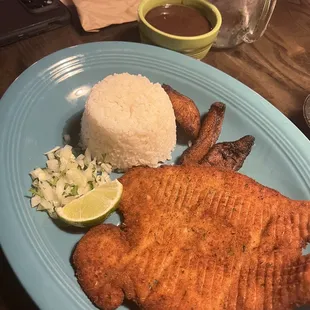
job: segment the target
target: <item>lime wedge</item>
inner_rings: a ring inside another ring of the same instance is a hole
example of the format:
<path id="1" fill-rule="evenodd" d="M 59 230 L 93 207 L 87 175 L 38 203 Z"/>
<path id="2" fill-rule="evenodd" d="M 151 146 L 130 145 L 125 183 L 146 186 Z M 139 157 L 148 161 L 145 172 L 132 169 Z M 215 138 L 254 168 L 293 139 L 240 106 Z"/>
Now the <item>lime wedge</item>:
<path id="1" fill-rule="evenodd" d="M 114 211 L 115 211 L 121 198 L 123 187 L 121 183 L 117 180 L 106 183 L 94 189 L 82 196 L 72 201 L 63 207 L 61 208 L 57 208 L 56 212 L 60 219 L 71 225 L 81 227 L 86 227 L 96 225 L 102 222 Z"/>

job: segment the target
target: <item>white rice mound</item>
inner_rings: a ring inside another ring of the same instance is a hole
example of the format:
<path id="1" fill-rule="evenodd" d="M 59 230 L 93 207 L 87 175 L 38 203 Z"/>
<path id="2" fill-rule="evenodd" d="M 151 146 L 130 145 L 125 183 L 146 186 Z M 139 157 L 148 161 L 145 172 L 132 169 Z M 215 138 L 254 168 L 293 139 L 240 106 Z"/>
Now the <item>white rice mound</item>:
<path id="1" fill-rule="evenodd" d="M 176 125 L 174 112 L 170 99 L 159 83 L 151 83 L 148 78 L 140 75 L 131 75 L 127 73 L 109 75 L 93 87 L 86 104 L 81 123 L 81 139 L 82 145 L 90 150 L 92 156 L 102 160 L 112 165 L 113 169 L 124 170 L 134 166 L 144 165 L 153 167 L 157 167 L 160 163 L 171 158 L 171 153 L 176 144 Z"/>

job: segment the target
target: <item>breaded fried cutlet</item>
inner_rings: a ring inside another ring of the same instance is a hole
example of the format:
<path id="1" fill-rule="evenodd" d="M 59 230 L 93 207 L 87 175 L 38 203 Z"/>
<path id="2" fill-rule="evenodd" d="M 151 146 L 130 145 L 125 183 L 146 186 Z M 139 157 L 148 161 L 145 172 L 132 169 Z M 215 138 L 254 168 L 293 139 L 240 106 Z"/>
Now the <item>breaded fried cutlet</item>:
<path id="1" fill-rule="evenodd" d="M 93 303 L 99 308 L 108 310 L 117 308 L 126 298 L 135 302 L 141 309 L 154 310 L 185 310 L 262 309 L 283 310 L 310 303 L 310 255 L 302 255 L 302 251 L 309 239 L 310 202 L 292 200 L 271 189 L 260 184 L 248 177 L 233 171 L 222 170 L 212 167 L 186 166 L 167 166 L 159 168 L 133 168 L 119 179 L 124 188 L 120 208 L 124 218 L 123 225 L 119 227 L 109 224 L 103 224 L 89 230 L 77 245 L 73 255 L 73 262 L 77 278 L 82 288 Z"/>

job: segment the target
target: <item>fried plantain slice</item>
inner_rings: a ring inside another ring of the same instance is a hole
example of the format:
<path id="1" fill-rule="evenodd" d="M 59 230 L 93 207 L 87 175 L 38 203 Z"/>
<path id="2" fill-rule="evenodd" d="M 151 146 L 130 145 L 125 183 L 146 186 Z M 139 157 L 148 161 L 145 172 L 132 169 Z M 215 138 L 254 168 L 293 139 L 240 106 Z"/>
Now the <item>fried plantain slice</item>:
<path id="1" fill-rule="evenodd" d="M 245 160 L 250 153 L 255 141 L 254 137 L 250 135 L 246 135 L 238 140 L 230 142 L 217 143 L 213 146 L 200 162 L 200 165 L 205 166 L 214 166 L 230 170 L 238 171 L 242 166 Z"/>
<path id="2" fill-rule="evenodd" d="M 165 91 L 168 95 L 171 101 L 174 111 L 176 119 L 180 126 L 184 129 L 185 133 L 191 137 L 192 139 L 196 139 L 198 135 L 200 127 L 200 114 L 198 109 L 193 100 L 189 98 L 175 90 L 169 85 L 163 84 L 162 86 Z"/>
<path id="3" fill-rule="evenodd" d="M 192 146 L 185 150 L 179 160 L 179 164 L 187 165 L 198 164 L 208 152 L 211 148 L 216 142 L 220 134 L 224 117 L 226 106 L 222 102 L 217 102 L 212 104 L 209 110 L 205 116 L 202 123 L 197 140 L 192 144 Z"/>

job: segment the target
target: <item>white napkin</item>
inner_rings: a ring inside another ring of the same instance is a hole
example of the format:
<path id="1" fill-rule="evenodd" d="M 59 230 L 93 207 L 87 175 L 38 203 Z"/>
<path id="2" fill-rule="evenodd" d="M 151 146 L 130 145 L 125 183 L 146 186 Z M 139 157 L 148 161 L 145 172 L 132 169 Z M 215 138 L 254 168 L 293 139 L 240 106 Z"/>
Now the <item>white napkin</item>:
<path id="1" fill-rule="evenodd" d="M 77 9 L 79 16 L 81 24 L 84 30 L 89 32 L 93 31 L 97 31 L 101 28 L 114 24 L 120 24 L 137 20 L 137 11 L 140 0 L 72 0 Z M 63 0 L 63 2 L 70 4 L 71 0 Z"/>

